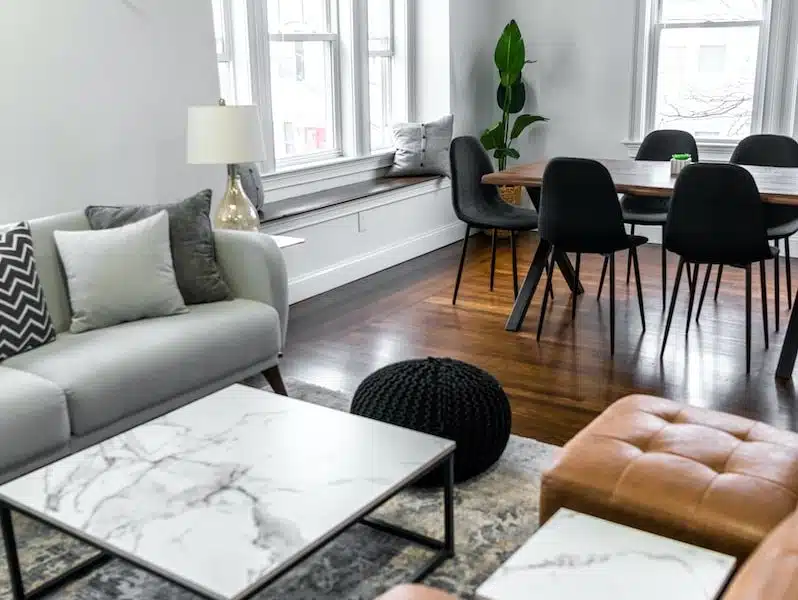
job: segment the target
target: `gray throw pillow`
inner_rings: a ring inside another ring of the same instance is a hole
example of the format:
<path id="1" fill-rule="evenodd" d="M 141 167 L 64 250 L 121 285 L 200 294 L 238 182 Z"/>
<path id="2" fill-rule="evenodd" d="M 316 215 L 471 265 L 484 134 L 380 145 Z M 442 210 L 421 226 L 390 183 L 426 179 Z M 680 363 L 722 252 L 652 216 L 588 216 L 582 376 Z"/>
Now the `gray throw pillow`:
<path id="1" fill-rule="evenodd" d="M 396 150 L 393 165 L 386 175 L 390 177 L 430 175 L 449 176 L 450 172 L 449 150 L 453 134 L 453 116 L 449 115 L 435 121 L 415 124 L 409 123 L 395 125 L 393 129 L 394 143 Z"/>
<path id="2" fill-rule="evenodd" d="M 232 295 L 217 263 L 215 245 L 210 216 L 212 190 L 205 190 L 185 200 L 173 204 L 129 206 L 89 206 L 84 210 L 92 229 L 97 230 L 114 228 L 136 222 L 165 210 L 168 214 L 171 248 L 177 282 L 185 303 L 190 305 L 220 301 L 230 299 Z"/>
<path id="3" fill-rule="evenodd" d="M 164 210 L 155 215 L 123 227 L 99 231 L 55 231 L 53 235 L 66 276 L 72 314 L 71 333 L 79 333 L 139 319 L 179 314 L 187 311 L 177 285 L 169 242 L 169 218 Z"/>

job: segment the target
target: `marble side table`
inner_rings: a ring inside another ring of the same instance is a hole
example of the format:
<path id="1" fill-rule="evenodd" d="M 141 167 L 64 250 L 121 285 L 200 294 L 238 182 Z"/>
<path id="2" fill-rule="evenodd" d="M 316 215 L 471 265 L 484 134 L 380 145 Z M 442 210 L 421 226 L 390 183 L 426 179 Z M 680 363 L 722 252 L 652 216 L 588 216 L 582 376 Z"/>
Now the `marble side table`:
<path id="1" fill-rule="evenodd" d="M 719 597 L 734 570 L 736 558 L 565 509 L 560 509 L 546 524 L 478 589 L 477 598 L 481 600 L 527 600 L 532 597 L 550 600 L 674 600 L 712 600 Z"/>

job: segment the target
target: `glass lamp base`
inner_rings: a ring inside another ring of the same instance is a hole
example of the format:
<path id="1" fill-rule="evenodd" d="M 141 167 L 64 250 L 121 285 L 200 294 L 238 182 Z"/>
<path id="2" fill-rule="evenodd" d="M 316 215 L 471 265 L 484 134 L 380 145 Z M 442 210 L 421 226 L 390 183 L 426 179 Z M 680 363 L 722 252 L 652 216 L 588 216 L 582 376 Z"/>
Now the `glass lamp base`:
<path id="1" fill-rule="evenodd" d="M 214 226 L 219 229 L 224 229 L 246 231 L 260 231 L 260 221 L 257 212 L 241 186 L 240 175 L 236 174 L 228 177 L 227 190 L 219 205 L 214 221 Z"/>

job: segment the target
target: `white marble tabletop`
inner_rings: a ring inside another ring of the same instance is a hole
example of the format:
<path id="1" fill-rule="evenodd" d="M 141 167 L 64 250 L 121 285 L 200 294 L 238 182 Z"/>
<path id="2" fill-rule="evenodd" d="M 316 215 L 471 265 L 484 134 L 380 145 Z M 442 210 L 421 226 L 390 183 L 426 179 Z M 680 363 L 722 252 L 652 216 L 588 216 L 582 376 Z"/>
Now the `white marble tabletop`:
<path id="1" fill-rule="evenodd" d="M 402 486 L 425 466 L 452 452 L 453 442 L 242 386 L 233 386 L 0 487 L 0 498 L 119 555 L 142 563 L 156 572 L 213 598 L 232 599 L 247 593 L 298 553 Z"/>
<path id="2" fill-rule="evenodd" d="M 712 600 L 718 597 L 735 566 L 736 558 L 565 509 L 561 509 L 539 530 L 495 573 L 477 589 L 477 598 L 484 600 L 528 600 L 535 597 L 544 600 Z"/>

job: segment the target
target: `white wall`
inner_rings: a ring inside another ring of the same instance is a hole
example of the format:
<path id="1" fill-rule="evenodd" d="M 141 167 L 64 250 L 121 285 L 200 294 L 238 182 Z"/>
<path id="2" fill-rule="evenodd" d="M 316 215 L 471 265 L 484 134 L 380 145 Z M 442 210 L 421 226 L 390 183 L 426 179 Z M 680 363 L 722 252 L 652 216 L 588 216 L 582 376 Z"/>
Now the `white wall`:
<path id="1" fill-rule="evenodd" d="M 496 41 L 501 31 L 497 16 L 496 3 L 483 0 L 450 0 L 451 90 L 452 111 L 455 116 L 455 135 L 478 135 L 498 119 L 498 109 L 496 105 L 495 92 L 498 82 L 493 57 Z"/>
<path id="2" fill-rule="evenodd" d="M 225 179 L 222 168 L 185 165 L 185 114 L 187 105 L 213 103 L 218 96 L 210 1 L 201 0 L 5 0 L 0 3 L 0 71 L 3 83 L 0 100 L 0 223 L 80 209 L 91 203 L 124 204 L 177 200 L 210 185 L 218 192 Z"/>
<path id="3" fill-rule="evenodd" d="M 552 119 L 548 123 L 532 128 L 519 145 L 523 160 L 529 161 L 548 156 L 564 155 L 590 157 L 627 158 L 626 150 L 621 143 L 628 135 L 632 95 L 632 75 L 635 34 L 636 2 L 641 0 L 617 0 L 607 1 L 583 0 L 500 0 L 492 3 L 494 22 L 499 28 L 513 17 L 517 20 L 525 39 L 528 59 L 539 61 L 527 67 L 525 72 L 531 94 L 526 109 Z"/>

